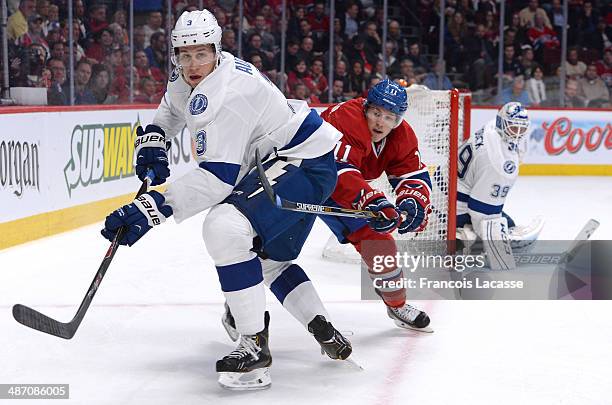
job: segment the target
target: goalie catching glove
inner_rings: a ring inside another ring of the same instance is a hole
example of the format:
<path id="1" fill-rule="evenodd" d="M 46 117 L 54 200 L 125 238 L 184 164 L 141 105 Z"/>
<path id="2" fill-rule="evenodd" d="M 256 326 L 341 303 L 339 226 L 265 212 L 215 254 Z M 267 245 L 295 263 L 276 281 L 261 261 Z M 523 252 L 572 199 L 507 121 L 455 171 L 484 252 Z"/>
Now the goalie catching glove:
<path id="1" fill-rule="evenodd" d="M 378 214 L 377 216 L 368 220 L 368 225 L 375 231 L 379 233 L 391 233 L 397 228 L 400 222 L 401 218 L 394 205 L 388 201 L 383 192 L 374 190 L 368 191 L 362 190 L 361 194 L 353 204 L 356 209 L 371 211 Z"/>
<path id="2" fill-rule="evenodd" d="M 429 213 L 431 212 L 430 203 L 429 192 L 422 182 L 414 180 L 404 180 L 397 191 L 396 203 L 397 209 L 405 216 L 399 226 L 398 231 L 401 235 L 409 232 L 419 232 L 425 229 L 427 225 Z"/>
<path id="3" fill-rule="evenodd" d="M 128 229 L 125 235 L 119 242 L 122 246 L 126 244 L 131 246 L 135 243 L 147 232 L 153 227 L 162 223 L 174 213 L 169 205 L 165 205 L 165 199 L 163 195 L 156 191 L 151 191 L 142 195 L 129 204 L 124 206 L 116 210 L 106 217 L 105 226 L 101 233 L 107 240 L 112 241 L 121 227 L 125 225 Z"/>
<path id="4" fill-rule="evenodd" d="M 151 185 L 152 186 L 163 184 L 170 174 L 169 165 L 166 148 L 165 133 L 158 125 L 148 124 L 145 130 L 140 126 L 138 127 L 134 145 L 136 158 L 136 165 L 135 170 L 138 177 L 143 182 L 148 170 L 151 169 L 155 172 L 155 177 Z"/>

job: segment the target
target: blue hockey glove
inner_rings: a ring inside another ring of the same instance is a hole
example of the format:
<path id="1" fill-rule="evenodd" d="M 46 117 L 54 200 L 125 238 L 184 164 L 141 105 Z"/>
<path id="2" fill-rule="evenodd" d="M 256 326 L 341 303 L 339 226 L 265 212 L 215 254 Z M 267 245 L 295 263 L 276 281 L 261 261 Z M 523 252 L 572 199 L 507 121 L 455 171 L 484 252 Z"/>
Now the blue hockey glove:
<path id="1" fill-rule="evenodd" d="M 396 201 L 397 208 L 405 217 L 399 226 L 398 233 L 403 234 L 410 232 L 420 232 L 427 226 L 428 216 L 431 211 L 430 206 L 429 191 L 421 182 L 408 180 L 403 183 L 401 187 L 397 192 Z"/>
<path id="2" fill-rule="evenodd" d="M 142 195 L 129 204 L 124 206 L 116 210 L 106 217 L 105 226 L 101 233 L 107 240 L 112 241 L 120 228 L 127 225 L 128 230 L 124 237 L 118 242 L 122 245 L 127 245 L 131 246 L 135 243 L 147 232 L 153 227 L 162 223 L 173 214 L 172 208 L 168 205 L 164 205 L 165 200 L 164 196 L 156 191 L 151 191 Z"/>
<path id="3" fill-rule="evenodd" d="M 170 174 L 169 163 L 166 150 L 165 133 L 161 128 L 153 124 L 149 124 L 144 131 L 139 125 L 135 140 L 136 169 L 135 170 L 138 177 L 143 182 L 149 168 L 153 170 L 155 174 L 155 178 L 151 184 L 153 186 L 163 184 Z"/>
<path id="4" fill-rule="evenodd" d="M 375 231 L 381 233 L 390 233 L 394 231 L 400 223 L 401 217 L 393 204 L 387 200 L 383 192 L 374 190 L 362 194 L 353 205 L 354 205 L 356 209 L 372 211 L 379 214 L 377 217 L 368 220 L 368 225 Z"/>

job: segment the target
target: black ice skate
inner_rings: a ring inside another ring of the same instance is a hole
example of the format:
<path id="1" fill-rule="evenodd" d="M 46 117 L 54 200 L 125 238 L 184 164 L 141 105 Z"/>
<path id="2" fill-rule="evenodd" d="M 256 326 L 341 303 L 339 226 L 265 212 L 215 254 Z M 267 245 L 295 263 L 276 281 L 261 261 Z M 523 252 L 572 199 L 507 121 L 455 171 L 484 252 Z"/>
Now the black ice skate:
<path id="1" fill-rule="evenodd" d="M 427 333 L 432 333 L 433 329 L 429 328 L 430 319 L 426 313 L 406 303 L 403 307 L 394 308 L 387 306 L 387 315 L 394 321 L 396 325 L 402 328 L 414 330 Z"/>
<path id="2" fill-rule="evenodd" d="M 228 355 L 216 362 L 216 370 L 219 374 L 219 384 L 226 389 L 237 390 L 257 390 L 269 388 L 271 383 L 269 368 L 272 363 L 272 359 L 268 345 L 268 329 L 270 317 L 268 312 L 266 311 L 264 316 L 265 326 L 262 331 L 254 335 L 242 335 L 238 347 Z"/>
<path id="3" fill-rule="evenodd" d="M 317 315 L 308 325 L 308 330 L 315 338 L 321 346 L 322 354 L 327 354 L 331 359 L 338 360 L 346 360 L 352 352 L 352 347 L 350 343 L 340 332 L 335 329 L 331 323 L 326 321 L 325 317 L 321 315 Z"/>

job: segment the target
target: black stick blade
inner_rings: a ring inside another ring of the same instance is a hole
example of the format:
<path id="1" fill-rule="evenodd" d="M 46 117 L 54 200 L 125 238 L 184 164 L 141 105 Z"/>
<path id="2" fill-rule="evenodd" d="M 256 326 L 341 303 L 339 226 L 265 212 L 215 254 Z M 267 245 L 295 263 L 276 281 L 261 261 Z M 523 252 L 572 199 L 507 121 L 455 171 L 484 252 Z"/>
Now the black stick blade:
<path id="1" fill-rule="evenodd" d="M 66 339 L 71 339 L 77 330 L 69 323 L 65 323 L 59 322 L 35 310 L 20 304 L 13 305 L 13 316 L 16 321 L 30 328 L 52 335 Z"/>

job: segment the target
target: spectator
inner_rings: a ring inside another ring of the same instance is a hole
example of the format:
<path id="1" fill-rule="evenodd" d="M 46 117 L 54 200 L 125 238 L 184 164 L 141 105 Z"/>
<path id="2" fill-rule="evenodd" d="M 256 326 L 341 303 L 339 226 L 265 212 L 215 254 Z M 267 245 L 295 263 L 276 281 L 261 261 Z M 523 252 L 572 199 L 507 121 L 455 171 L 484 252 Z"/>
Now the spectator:
<path id="1" fill-rule="evenodd" d="M 298 6 L 293 14 L 289 19 L 287 25 L 287 36 L 290 38 L 302 38 L 301 21 L 306 18 L 305 8 Z"/>
<path id="2" fill-rule="evenodd" d="M 228 52 L 234 55 L 234 56 L 238 56 L 238 52 L 236 39 L 235 32 L 230 29 L 225 29 L 222 34 L 221 44 L 223 50 Z"/>
<path id="3" fill-rule="evenodd" d="M 537 64 L 534 59 L 534 54 L 533 50 L 531 46 L 525 43 L 522 48 L 521 60 L 520 61 L 522 70 L 525 76 L 531 78 L 533 69 Z"/>
<path id="4" fill-rule="evenodd" d="M 600 18 L 597 24 L 597 28 L 595 32 L 588 36 L 586 38 L 584 45 L 589 48 L 597 50 L 599 55 L 602 55 L 605 49 L 612 47 L 612 26 L 607 25 L 604 18 Z"/>
<path id="5" fill-rule="evenodd" d="M 139 77 L 148 77 L 153 79 L 159 91 L 163 88 L 165 84 L 166 78 L 162 71 L 158 68 L 154 67 L 150 67 L 146 53 L 143 51 L 136 51 L 134 54 L 134 66 L 136 67 L 137 71 Z"/>
<path id="6" fill-rule="evenodd" d="M 573 108 L 578 107 L 585 107 L 585 99 L 578 95 L 579 85 L 577 80 L 571 79 L 566 80 L 565 95 L 565 107 Z"/>
<path id="7" fill-rule="evenodd" d="M 532 77 L 527 81 L 526 85 L 529 98 L 532 107 L 536 107 L 540 106 L 546 103 L 547 99 L 546 90 L 546 86 L 543 80 L 544 73 L 542 67 L 538 65 L 535 65 L 532 70 Z"/>
<path id="8" fill-rule="evenodd" d="M 297 63 L 299 58 L 298 53 L 300 49 L 300 43 L 295 39 L 289 39 L 287 43 L 287 50 L 285 60 L 286 66 L 290 69 Z M 277 65 L 280 71 L 280 59 Z M 288 70 L 286 67 L 284 71 Z"/>
<path id="9" fill-rule="evenodd" d="M 345 94 L 348 90 L 349 86 L 349 76 L 347 70 L 347 65 L 342 61 L 337 61 L 335 66 L 334 73 L 334 81 L 337 80 L 341 80 L 343 83 L 343 91 Z"/>
<path id="10" fill-rule="evenodd" d="M 357 3 L 352 1 L 347 4 L 346 8 L 346 12 L 341 16 L 341 24 L 343 28 L 344 33 L 348 39 L 352 39 L 353 37 L 357 35 L 359 26 L 358 16 L 359 12 L 359 7 Z"/>
<path id="11" fill-rule="evenodd" d="M 523 76 L 518 76 L 514 78 L 511 88 L 510 86 L 502 90 L 502 93 L 498 97 L 497 104 L 505 104 L 509 102 L 515 101 L 519 102 L 524 106 L 530 106 L 530 100 L 527 92 L 525 89 L 525 81 Z"/>
<path id="12" fill-rule="evenodd" d="M 150 11 L 147 18 L 147 23 L 143 27 L 145 38 L 144 47 L 146 48 L 150 46 L 152 40 L 153 34 L 158 33 L 165 34 L 165 30 L 162 26 L 163 21 L 162 17 L 162 13 L 159 11 Z"/>
<path id="13" fill-rule="evenodd" d="M 48 0 L 38 0 L 36 6 L 36 13 L 41 16 L 42 20 L 42 28 L 43 34 L 46 38 L 49 30 L 49 5 L 50 5 Z"/>
<path id="14" fill-rule="evenodd" d="M 47 55 L 49 52 L 49 47 L 46 41 L 42 26 L 43 20 L 41 16 L 37 14 L 32 14 L 28 19 L 28 30 L 25 34 L 18 38 L 16 42 L 19 47 L 27 47 L 35 43 L 40 45 L 44 47 Z"/>
<path id="15" fill-rule="evenodd" d="M 50 55 L 51 59 L 58 59 L 62 61 L 65 65 L 68 64 L 68 57 L 66 44 L 64 42 L 58 41 L 59 42 L 52 43 L 50 46 Z"/>
<path id="16" fill-rule="evenodd" d="M 310 79 L 310 75 L 306 62 L 302 59 L 298 59 L 296 63 L 293 68 L 289 71 L 287 81 L 287 85 L 290 91 L 295 88 L 296 83 L 302 83 L 306 84 L 308 82 L 308 86 L 314 87 Z"/>
<path id="17" fill-rule="evenodd" d="M 356 61 L 361 61 L 364 71 L 368 74 L 370 74 L 377 59 L 375 54 L 370 53 L 369 50 L 365 49 L 365 39 L 363 35 L 358 35 L 353 37 L 352 42 L 353 46 L 347 49 L 347 56 L 351 64 Z"/>
<path id="18" fill-rule="evenodd" d="M 398 74 L 400 69 L 399 61 L 395 55 L 396 51 L 396 46 L 395 42 L 391 41 L 387 41 L 385 44 L 385 55 L 378 53 L 378 60 L 381 61 L 384 59 L 386 63 L 386 69 L 389 76 L 394 76 Z M 372 74 L 373 72 L 369 73 Z"/>
<path id="19" fill-rule="evenodd" d="M 565 20 L 563 8 L 560 0 L 552 0 L 552 4 L 549 13 L 549 18 L 552 23 L 552 28 L 557 32 L 557 37 L 561 37 L 563 28 L 566 25 Z"/>
<path id="20" fill-rule="evenodd" d="M 567 60 L 565 64 L 566 68 L 566 75 L 573 79 L 577 79 L 581 78 L 585 74 L 587 67 L 585 63 L 579 60 L 577 47 L 573 47 L 568 50 Z"/>
<path id="21" fill-rule="evenodd" d="M 488 11 L 485 15 L 485 20 L 484 24 L 485 30 L 485 37 L 495 44 L 498 40 L 499 34 L 499 24 L 498 19 L 492 11 Z M 518 22 L 519 21 L 518 14 L 514 14 L 512 18 Z M 521 28 L 520 27 L 515 28 Z"/>
<path id="22" fill-rule="evenodd" d="M 292 94 L 292 98 L 299 100 L 303 100 L 310 104 L 319 104 L 320 100 L 315 96 L 311 94 L 308 88 L 305 84 L 301 83 L 297 83 L 294 88 Z"/>
<path id="23" fill-rule="evenodd" d="M 424 73 L 430 70 L 430 65 L 425 56 L 421 54 L 420 47 L 419 43 L 415 42 L 409 45 L 409 52 L 407 56 L 413 63 L 413 67 L 417 74 Z"/>
<path id="24" fill-rule="evenodd" d="M 369 82 L 368 87 L 361 95 L 361 97 L 367 98 L 368 90 L 374 86 L 382 80 L 382 79 L 376 76 L 371 76 Z"/>
<path id="25" fill-rule="evenodd" d="M 77 64 L 75 71 L 75 75 L 74 92 L 75 96 L 74 103 L 75 105 L 96 104 L 96 98 L 88 87 L 92 73 L 92 67 L 90 63 L 84 60 L 80 60 Z"/>
<path id="26" fill-rule="evenodd" d="M 78 26 L 79 33 L 79 37 L 83 39 L 87 38 L 88 31 L 85 25 L 85 7 L 82 0 L 74 0 L 74 13 L 73 17 L 76 22 Z"/>
<path id="27" fill-rule="evenodd" d="M 329 101 L 328 93 L 324 93 L 321 99 L 324 103 L 330 103 L 332 104 L 339 103 L 349 100 L 344 94 L 343 88 L 344 88 L 343 80 L 339 79 L 335 79 L 333 83 L 332 90 L 332 97 Z"/>
<path id="28" fill-rule="evenodd" d="M 515 57 L 515 50 L 514 45 L 510 44 L 506 44 L 504 48 L 503 74 L 505 79 L 509 80 L 513 80 L 516 76 L 523 75 L 523 71 L 521 66 L 518 61 Z"/>
<path id="29" fill-rule="evenodd" d="M 111 82 L 111 78 L 109 70 L 104 64 L 97 64 L 92 67 L 91 79 L 88 86 L 95 99 L 97 104 L 115 104 L 117 101 L 117 96 L 109 94 Z"/>
<path id="30" fill-rule="evenodd" d="M 93 44 L 86 50 L 85 55 L 89 58 L 94 60 L 98 63 L 102 63 L 110 52 L 113 47 L 113 35 L 110 29 L 105 28 L 95 33 L 95 43 Z"/>
<path id="31" fill-rule="evenodd" d="M 33 43 L 25 48 L 19 48 L 19 54 L 14 58 L 12 58 L 9 77 L 9 82 L 12 86 L 21 87 L 41 87 L 39 82 L 43 75 L 47 54 L 45 49 L 41 44 Z"/>
<path id="32" fill-rule="evenodd" d="M 69 90 L 66 85 L 66 67 L 64 63 L 61 59 L 50 59 L 47 65 L 52 74 L 51 85 L 47 93 L 48 105 L 65 105 L 69 104 Z"/>
<path id="33" fill-rule="evenodd" d="M 254 21 L 254 26 L 248 33 L 249 37 L 252 34 L 256 33 L 260 35 L 262 43 L 261 47 L 264 51 L 271 52 L 273 51 L 276 45 L 274 36 L 269 32 L 269 28 L 263 15 L 261 14 L 256 14 Z"/>
<path id="34" fill-rule="evenodd" d="M 24 35 L 28 30 L 28 18 L 35 13 L 35 0 L 21 0 L 19 3 L 19 7 L 17 11 L 8 18 L 7 27 L 7 35 L 9 40 L 14 41 Z"/>
<path id="35" fill-rule="evenodd" d="M 400 25 L 397 20 L 390 20 L 388 27 L 388 37 L 387 41 L 395 43 L 396 55 L 399 60 L 408 53 L 408 49 L 407 38 L 402 34 Z"/>
<path id="36" fill-rule="evenodd" d="M 550 21 L 544 9 L 540 8 L 538 0 L 529 0 L 528 7 L 522 9 L 519 13 L 520 22 L 521 26 L 528 29 L 535 26 L 535 16 L 539 15 L 542 17 L 544 25 L 549 28 L 552 29 Z"/>
<path id="37" fill-rule="evenodd" d="M 412 84 L 418 82 L 417 77 L 414 71 L 414 64 L 411 59 L 406 58 L 400 62 L 400 73 L 397 77 L 397 79 L 402 79 L 406 81 L 406 83 Z"/>
<path id="38" fill-rule="evenodd" d="M 107 20 L 107 9 L 105 5 L 99 4 L 95 4 L 91 6 L 88 19 L 86 25 L 87 34 L 92 37 L 102 30 L 108 27 L 109 24 Z"/>
<path id="39" fill-rule="evenodd" d="M 424 79 L 422 83 L 424 85 L 431 90 L 449 90 L 453 88 L 453 86 L 447 75 L 443 75 L 443 63 L 439 60 L 437 60 L 433 67 L 433 71 L 427 74 Z M 439 81 L 441 75 L 442 77 L 442 87 L 439 86 Z"/>
<path id="40" fill-rule="evenodd" d="M 149 61 L 149 66 L 158 68 L 165 73 L 167 69 L 167 46 L 165 34 L 162 32 L 155 32 L 151 37 L 150 42 L 150 46 L 144 50 Z"/>
<path id="41" fill-rule="evenodd" d="M 313 61 L 311 68 L 310 74 L 313 87 L 311 90 L 311 93 L 319 98 L 321 97 L 321 95 L 328 92 L 328 82 L 326 76 L 323 74 L 324 70 L 324 62 L 319 57 Z"/>
<path id="42" fill-rule="evenodd" d="M 313 38 L 316 43 L 320 44 L 324 44 L 326 38 L 329 31 L 329 17 L 325 13 L 325 2 L 321 0 L 317 0 L 315 4 L 313 12 L 312 12 L 307 15 L 307 19 L 311 28 L 313 34 Z M 317 49 L 322 50 L 319 46 Z"/>
<path id="43" fill-rule="evenodd" d="M 364 71 L 362 63 L 357 60 L 353 62 L 351 71 L 349 74 L 349 85 L 348 89 L 346 93 L 352 98 L 357 97 L 365 91 L 367 90 L 367 85 L 369 80 L 369 76 Z"/>
<path id="44" fill-rule="evenodd" d="M 447 41 L 448 51 L 448 63 L 451 68 L 456 70 L 463 71 L 463 64 L 461 58 L 464 52 L 464 47 L 463 42 L 467 35 L 467 25 L 461 12 L 455 12 L 448 26 L 448 32 L 450 36 L 449 40 Z M 416 73 L 420 73 L 417 68 Z M 415 62 L 415 69 L 417 65 Z"/>
<path id="45" fill-rule="evenodd" d="M 262 43 L 261 34 L 253 33 L 249 36 L 249 40 L 246 53 L 249 54 L 258 53 L 261 57 L 263 62 L 264 70 L 270 70 L 272 67 L 272 62 L 273 52 L 265 51 L 262 47 Z"/>
<path id="46" fill-rule="evenodd" d="M 51 31 L 52 29 L 56 29 L 60 27 L 59 11 L 59 7 L 54 4 L 50 4 L 49 7 L 48 16 L 47 33 Z"/>
<path id="47" fill-rule="evenodd" d="M 584 77 L 578 81 L 579 86 L 578 91 L 578 95 L 586 100 L 585 102 L 587 105 L 594 101 L 601 103 L 610 103 L 610 96 L 609 91 L 604 81 L 599 76 L 597 72 L 597 66 L 594 64 L 590 64 L 587 69 Z"/>
<path id="48" fill-rule="evenodd" d="M 609 88 L 612 88 L 612 48 L 609 48 L 604 51 L 603 59 L 596 63 L 598 75 L 602 78 Z"/>
<path id="49" fill-rule="evenodd" d="M 486 38 L 486 27 L 482 24 L 478 24 L 475 32 L 473 36 L 469 36 L 465 41 L 466 58 L 469 65 L 468 78 L 471 90 L 476 90 L 491 86 L 493 77 L 492 73 L 494 66 L 494 62 L 496 59 L 494 51 L 494 46 L 490 39 Z"/>
<path id="50" fill-rule="evenodd" d="M 534 20 L 534 26 L 528 30 L 528 37 L 532 44 L 533 44 L 533 48 L 537 51 L 544 48 L 551 49 L 560 48 L 560 43 L 556 35 L 556 31 L 544 25 L 543 19 L 541 15 L 535 15 Z"/>
<path id="51" fill-rule="evenodd" d="M 377 31 L 377 24 L 374 22 L 367 22 L 364 33 L 364 47 L 367 53 L 371 55 L 376 55 L 382 52 L 382 41 Z"/>
<path id="52" fill-rule="evenodd" d="M 134 51 L 138 51 L 147 49 L 145 45 L 146 41 L 146 36 L 144 26 L 136 26 L 134 29 L 133 39 L 134 41 Z"/>
<path id="53" fill-rule="evenodd" d="M 344 42 L 342 37 L 335 37 L 334 43 L 334 47 L 333 60 L 336 64 L 338 60 L 342 60 L 347 66 L 349 62 L 348 57 L 344 51 Z M 323 60 L 329 61 L 329 51 L 326 51 L 323 56 Z"/>
<path id="54" fill-rule="evenodd" d="M 578 13 L 577 20 L 575 24 L 576 28 L 575 32 L 577 35 L 577 43 L 583 43 L 583 39 L 589 37 L 596 32 L 599 18 L 599 13 L 593 9 L 593 2 L 586 0 L 588 1 L 584 1 L 582 10 Z"/>
<path id="55" fill-rule="evenodd" d="M 313 39 L 310 37 L 304 37 L 301 41 L 300 49 L 298 52 L 298 57 L 306 61 L 306 63 L 309 67 L 311 65 L 315 55 L 313 51 L 314 43 Z"/>
<path id="56" fill-rule="evenodd" d="M 134 101 L 136 103 L 155 104 L 159 104 L 163 95 L 163 93 L 158 92 L 156 88 L 155 81 L 149 77 L 145 77 L 140 79 L 139 94 L 135 96 Z"/>

